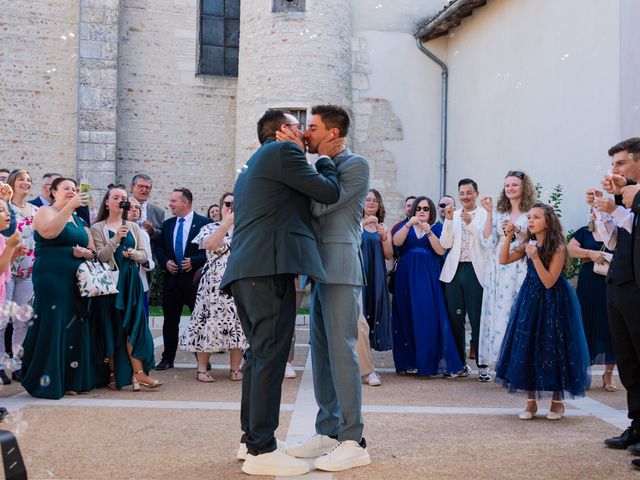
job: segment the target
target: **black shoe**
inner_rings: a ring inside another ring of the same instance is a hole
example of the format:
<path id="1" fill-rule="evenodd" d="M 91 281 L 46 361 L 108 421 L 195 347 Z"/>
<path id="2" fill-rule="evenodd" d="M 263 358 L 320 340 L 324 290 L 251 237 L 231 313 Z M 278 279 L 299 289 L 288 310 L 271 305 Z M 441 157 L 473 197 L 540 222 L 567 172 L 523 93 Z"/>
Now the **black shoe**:
<path id="1" fill-rule="evenodd" d="M 638 444 L 629 445 L 631 446 L 627 447 L 627 451 L 632 454 L 638 456 L 640 456 L 640 443 L 636 443 Z"/>
<path id="2" fill-rule="evenodd" d="M 640 469 L 640 459 L 635 459 L 631 462 L 633 466 L 634 467 L 637 469 Z"/>
<path id="3" fill-rule="evenodd" d="M 0 422 L 2 422 L 4 418 L 5 418 L 8 413 L 7 409 L 3 407 L 0 407 Z"/>
<path id="4" fill-rule="evenodd" d="M 11 380 L 6 374 L 4 370 L 5 369 L 0 369 L 0 382 L 2 385 L 6 385 L 11 384 Z"/>
<path id="5" fill-rule="evenodd" d="M 628 427 L 620 436 L 609 438 L 604 441 L 605 445 L 611 448 L 620 449 L 625 449 L 630 446 L 640 443 L 640 431 L 636 430 L 632 427 Z"/>
<path id="6" fill-rule="evenodd" d="M 165 370 L 170 369 L 174 367 L 174 364 L 171 362 L 165 360 L 161 360 L 156 366 L 155 369 L 160 371 L 161 370 Z"/>
<path id="7" fill-rule="evenodd" d="M 11 377 L 13 381 L 14 380 L 20 382 L 21 380 L 21 371 L 20 369 L 13 372 Z"/>

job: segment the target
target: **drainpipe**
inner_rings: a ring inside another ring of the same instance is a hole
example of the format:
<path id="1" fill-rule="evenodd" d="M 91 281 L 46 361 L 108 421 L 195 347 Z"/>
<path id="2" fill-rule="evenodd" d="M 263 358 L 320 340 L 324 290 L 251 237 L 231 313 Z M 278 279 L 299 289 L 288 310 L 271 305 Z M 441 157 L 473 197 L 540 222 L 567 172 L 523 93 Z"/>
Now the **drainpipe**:
<path id="1" fill-rule="evenodd" d="M 446 177 L 447 159 L 446 155 L 447 143 L 447 103 L 448 75 L 448 69 L 445 63 L 430 51 L 424 47 L 420 38 L 416 38 L 417 48 L 432 60 L 439 65 L 442 70 L 441 76 L 442 78 L 441 123 L 440 168 L 440 198 L 446 193 Z"/>

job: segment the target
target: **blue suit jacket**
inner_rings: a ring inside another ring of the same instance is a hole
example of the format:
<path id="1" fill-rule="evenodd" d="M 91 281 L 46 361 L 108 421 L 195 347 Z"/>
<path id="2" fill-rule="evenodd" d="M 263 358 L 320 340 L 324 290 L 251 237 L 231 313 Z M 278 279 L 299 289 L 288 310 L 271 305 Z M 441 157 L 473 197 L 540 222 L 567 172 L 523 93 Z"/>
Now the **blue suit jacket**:
<path id="1" fill-rule="evenodd" d="M 200 215 L 194 212 L 193 220 L 189 231 L 184 253 L 184 258 L 191 258 L 192 270 L 189 272 L 181 272 L 180 275 L 188 275 L 193 276 L 196 270 L 204 265 L 206 261 L 206 252 L 200 249 L 198 245 L 192 243 L 193 238 L 197 235 L 202 227 L 212 221 L 208 218 Z M 159 235 L 154 236 L 155 241 L 155 253 L 159 264 L 166 273 L 166 265 L 169 260 L 176 261 L 173 240 L 173 233 L 176 223 L 176 217 L 173 217 L 163 222 L 161 231 Z M 170 288 L 174 285 L 176 276 L 169 273 L 164 275 L 164 288 Z"/>

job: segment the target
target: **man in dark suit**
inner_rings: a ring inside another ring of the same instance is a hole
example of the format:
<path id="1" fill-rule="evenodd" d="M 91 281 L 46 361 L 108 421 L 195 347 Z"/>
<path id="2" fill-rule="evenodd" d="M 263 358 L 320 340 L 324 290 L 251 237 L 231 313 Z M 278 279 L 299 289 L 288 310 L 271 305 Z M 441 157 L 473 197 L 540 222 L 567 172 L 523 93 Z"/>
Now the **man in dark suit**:
<path id="1" fill-rule="evenodd" d="M 636 217 L 632 211 L 621 206 L 622 186 L 640 181 L 640 138 L 630 138 L 611 147 L 608 152 L 611 157 L 611 174 L 606 176 L 603 184 L 606 191 L 616 195 L 616 201 L 603 197 L 601 192 L 590 189 L 586 200 L 596 208 L 596 228 L 606 246 L 614 252 L 607 278 L 607 302 L 610 332 L 620 378 L 627 391 L 628 415 L 632 424 L 619 436 L 606 439 L 605 444 L 612 448 L 624 449 L 629 448 L 633 453 L 640 454 L 640 323 L 638 319 L 640 308 L 640 288 L 634 279 L 633 254 L 633 230 Z"/>
<path id="2" fill-rule="evenodd" d="M 178 343 L 179 323 L 182 310 L 185 305 L 192 311 L 194 307 L 196 291 L 193 285 L 194 274 L 197 269 L 203 266 L 206 260 L 206 252 L 191 242 L 203 226 L 211 222 L 209 218 L 199 215 L 192 210 L 193 197 L 191 191 L 185 188 L 177 188 L 170 195 L 169 208 L 175 216 L 163 222 L 161 231 L 157 236 L 155 252 L 159 263 L 164 270 L 164 278 L 162 306 L 164 316 L 163 331 L 164 349 L 161 360 L 156 367 L 157 370 L 165 370 L 173 367 Z"/>
<path id="3" fill-rule="evenodd" d="M 278 449 L 274 433 L 278 425 L 282 383 L 296 318 L 294 277 L 297 273 L 325 281 L 326 273 L 321 261 L 311 223 L 310 198 L 329 204 L 338 201 L 339 190 L 336 168 L 330 158 L 319 158 L 314 169 L 308 162 L 302 150 L 294 142 L 275 142 L 277 131 L 293 131 L 301 138 L 300 124 L 296 118 L 279 110 L 269 110 L 258 121 L 258 136 L 261 146 L 247 162 L 234 187 L 234 230 L 231 253 L 220 287 L 232 291 L 242 326 L 250 346 L 245 355 L 241 410 L 241 427 L 244 432 L 237 458 L 244 459 L 243 472 L 253 475 L 301 475 L 309 470 L 308 465 Z M 331 145 L 325 142 L 322 148 L 331 150 Z"/>
<path id="4" fill-rule="evenodd" d="M 152 181 L 150 176 L 143 173 L 138 173 L 132 179 L 131 188 L 131 192 L 136 200 L 141 204 L 141 215 L 140 217 L 141 225 L 147 232 L 151 239 L 160 232 L 161 227 L 165 217 L 165 210 L 158 206 L 153 204 L 148 201 L 152 188 Z"/>

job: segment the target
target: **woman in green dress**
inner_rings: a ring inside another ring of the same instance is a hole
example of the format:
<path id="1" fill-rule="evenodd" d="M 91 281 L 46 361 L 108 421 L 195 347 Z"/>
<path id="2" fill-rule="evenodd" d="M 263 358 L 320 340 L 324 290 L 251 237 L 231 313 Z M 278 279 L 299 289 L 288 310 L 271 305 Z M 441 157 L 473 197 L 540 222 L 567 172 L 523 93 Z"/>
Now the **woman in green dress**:
<path id="1" fill-rule="evenodd" d="M 40 207 L 34 217 L 35 259 L 33 266 L 34 316 L 23 345 L 22 374 L 21 382 L 26 391 L 34 397 L 58 399 L 65 394 L 75 394 L 92 390 L 94 383 L 91 361 L 89 323 L 81 312 L 81 300 L 76 281 L 76 271 L 82 260 L 94 258 L 93 241 L 87 225 L 74 212 L 76 208 L 88 203 L 88 193 L 78 193 L 76 183 L 73 179 L 58 177 L 51 184 L 52 205 Z"/>
<path id="2" fill-rule="evenodd" d="M 94 225 L 90 228 L 95 241 L 98 258 L 119 270 L 118 287 L 118 294 L 94 298 L 91 308 L 93 335 L 96 352 L 96 386 L 108 386 L 114 390 L 132 384 L 134 391 L 138 391 L 141 385 L 151 389 L 163 384 L 147 375 L 154 366 L 154 342 L 148 325 L 144 304 L 144 292 L 139 273 L 139 265 L 147 262 L 150 254 L 146 251 L 139 226 L 133 222 L 123 222 L 121 202 L 127 202 L 127 194 L 124 185 L 110 185 L 102 201 Z"/>

